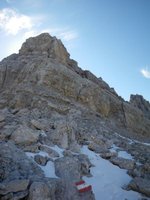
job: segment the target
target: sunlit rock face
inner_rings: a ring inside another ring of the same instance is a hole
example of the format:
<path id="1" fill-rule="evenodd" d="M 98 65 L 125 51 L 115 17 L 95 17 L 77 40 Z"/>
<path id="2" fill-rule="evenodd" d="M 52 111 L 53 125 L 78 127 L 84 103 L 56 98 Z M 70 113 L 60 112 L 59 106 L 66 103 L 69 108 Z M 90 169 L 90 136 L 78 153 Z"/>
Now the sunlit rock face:
<path id="1" fill-rule="evenodd" d="M 120 97 L 116 93 L 111 87 L 100 78 L 95 77 L 91 72 L 85 71 L 78 67 L 77 62 L 71 59 L 69 54 L 61 41 L 56 38 L 51 36 L 47 33 L 43 33 L 38 36 L 27 39 L 19 51 L 19 54 L 14 54 L 4 59 L 0 64 L 0 86 L 2 97 L 0 107 L 7 105 L 14 108 L 35 107 L 40 107 L 42 106 L 47 109 L 53 107 L 58 111 L 63 112 L 69 110 L 69 105 L 65 106 L 67 100 L 71 104 L 79 103 L 80 105 L 89 109 L 93 112 L 98 113 L 103 117 L 110 119 L 111 123 L 115 126 L 131 131 L 133 135 L 139 134 L 140 137 L 150 137 L 149 132 L 150 123 L 149 116 L 149 103 L 143 100 L 141 96 L 131 96 L 131 103 L 126 102 Z"/>

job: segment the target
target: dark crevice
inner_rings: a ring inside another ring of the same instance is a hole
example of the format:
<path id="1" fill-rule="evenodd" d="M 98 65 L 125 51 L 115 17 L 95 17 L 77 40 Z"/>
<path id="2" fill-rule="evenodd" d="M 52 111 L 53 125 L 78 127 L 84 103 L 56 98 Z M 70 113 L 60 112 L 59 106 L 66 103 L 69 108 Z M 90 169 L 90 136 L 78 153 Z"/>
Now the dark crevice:
<path id="1" fill-rule="evenodd" d="M 124 122 L 124 126 L 127 127 L 127 123 L 126 118 L 124 107 L 124 102 L 122 102 L 121 105 L 123 114 Z"/>
<path id="2" fill-rule="evenodd" d="M 4 71 L 4 76 L 2 84 L 2 88 L 3 88 L 5 83 L 7 74 L 7 71 L 8 69 L 6 64 L 5 73 Z"/>

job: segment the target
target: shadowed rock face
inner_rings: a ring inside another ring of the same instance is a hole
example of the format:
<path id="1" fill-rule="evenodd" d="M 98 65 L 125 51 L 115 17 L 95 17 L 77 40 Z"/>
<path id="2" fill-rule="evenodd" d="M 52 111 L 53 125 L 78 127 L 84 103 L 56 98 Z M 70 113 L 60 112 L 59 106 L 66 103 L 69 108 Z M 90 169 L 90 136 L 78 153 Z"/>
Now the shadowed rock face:
<path id="1" fill-rule="evenodd" d="M 130 98 L 130 103 L 134 106 L 139 109 L 144 113 L 145 117 L 148 117 L 146 118 L 150 119 L 150 103 L 146 100 L 144 99 L 142 95 L 131 95 Z"/>
<path id="2" fill-rule="evenodd" d="M 112 89 L 101 79 L 94 76 L 91 72 L 85 71 L 78 67 L 77 62 L 71 59 L 69 54 L 61 41 L 56 38 L 51 36 L 47 33 L 40 34 L 41 35 L 27 39 L 23 44 L 18 54 L 14 54 L 4 59 L 0 64 L 0 89 L 1 93 L 0 106 L 1 108 L 7 106 L 13 108 L 39 108 L 41 107 L 46 110 L 51 110 L 52 109 L 60 113 L 67 114 L 72 106 L 80 105 L 83 108 L 89 108 L 92 112 L 99 113 L 104 118 L 109 119 L 112 125 L 126 130 L 143 137 L 150 138 L 149 131 L 150 124 L 149 113 L 149 104 L 140 97 L 136 98 L 131 97 L 131 103 L 126 102 L 116 94 L 116 92 Z"/>

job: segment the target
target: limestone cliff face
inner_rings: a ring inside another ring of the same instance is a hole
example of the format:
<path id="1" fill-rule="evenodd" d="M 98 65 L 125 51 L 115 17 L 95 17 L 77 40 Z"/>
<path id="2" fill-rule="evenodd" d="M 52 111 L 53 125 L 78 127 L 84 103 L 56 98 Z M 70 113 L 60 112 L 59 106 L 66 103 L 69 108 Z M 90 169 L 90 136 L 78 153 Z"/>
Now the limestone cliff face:
<path id="1" fill-rule="evenodd" d="M 148 117 L 146 118 L 150 119 L 150 103 L 146 100 L 144 99 L 142 95 L 131 95 L 130 98 L 130 103 L 134 106 L 139 109 L 144 113 L 145 117 Z"/>
<path id="2" fill-rule="evenodd" d="M 115 91 L 106 84 L 103 80 L 96 77 L 89 71 L 84 71 L 80 68 L 78 66 L 77 62 L 71 59 L 69 54 L 61 41 L 55 37 L 51 37 L 48 33 L 44 33 L 39 36 L 27 39 L 23 44 L 18 54 L 14 54 L 4 59 L 0 64 L 0 89 L 1 93 L 0 106 L 2 108 L 6 106 L 13 108 L 40 108 L 45 109 L 45 111 L 52 109 L 64 114 L 68 114 L 71 108 L 77 106 L 77 105 L 90 110 L 95 113 L 99 114 L 104 118 L 110 120 L 110 123 L 117 127 L 119 127 L 137 134 L 142 134 L 146 137 L 150 137 L 149 133 L 150 125 L 149 113 L 149 112 L 145 106 L 141 108 L 132 98 L 131 103 L 125 102 L 122 98 L 117 95 Z M 141 105 L 144 101 L 140 101 Z"/>

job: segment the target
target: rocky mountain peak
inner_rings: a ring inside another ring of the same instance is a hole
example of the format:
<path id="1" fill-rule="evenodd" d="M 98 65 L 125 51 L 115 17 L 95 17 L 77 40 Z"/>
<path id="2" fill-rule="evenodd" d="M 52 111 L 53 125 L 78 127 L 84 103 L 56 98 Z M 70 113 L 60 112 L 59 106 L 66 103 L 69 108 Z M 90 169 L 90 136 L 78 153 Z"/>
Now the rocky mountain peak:
<path id="1" fill-rule="evenodd" d="M 124 199 L 148 199 L 140 194 L 141 193 L 150 197 L 150 142 L 150 122 L 150 118 L 147 117 L 150 112 L 150 105 L 141 95 L 132 95 L 130 102 L 124 101 L 102 78 L 98 78 L 89 71 L 83 70 L 78 66 L 77 62 L 71 59 L 69 54 L 61 41 L 47 33 L 43 33 L 38 36 L 27 39 L 20 50 L 18 54 L 14 54 L 4 59 L 0 63 L 0 174 L 0 199 L 33 200 L 62 200 L 66 199 L 79 200 L 86 200 L 113 199 L 117 200 Z M 127 189 L 138 191 L 138 193 L 130 193 L 122 189 L 123 185 L 127 184 L 127 178 L 130 180 L 126 173 L 127 169 L 129 175 L 135 178 L 128 184 Z M 81 194 L 80 191 L 83 186 L 91 189 Z M 83 182 L 87 183 L 77 187 L 76 182 Z M 120 168 L 125 169 L 124 173 L 120 174 Z M 118 170 L 114 165 L 119 166 Z M 115 177 L 119 177 L 119 181 Z M 89 181 L 93 184 L 89 185 Z"/>
<path id="2" fill-rule="evenodd" d="M 61 63 L 66 64 L 69 59 L 70 55 L 67 51 L 63 44 L 62 44 L 61 40 L 57 39 L 56 37 L 52 37 L 49 33 L 42 33 L 36 37 L 32 37 L 26 40 L 23 44 L 20 50 L 19 49 L 19 54 L 22 55 L 44 55 L 50 58 L 56 59 L 57 60 Z"/>

